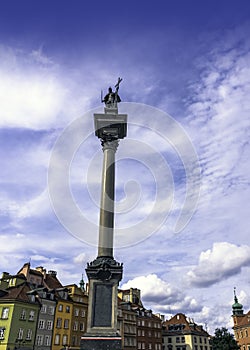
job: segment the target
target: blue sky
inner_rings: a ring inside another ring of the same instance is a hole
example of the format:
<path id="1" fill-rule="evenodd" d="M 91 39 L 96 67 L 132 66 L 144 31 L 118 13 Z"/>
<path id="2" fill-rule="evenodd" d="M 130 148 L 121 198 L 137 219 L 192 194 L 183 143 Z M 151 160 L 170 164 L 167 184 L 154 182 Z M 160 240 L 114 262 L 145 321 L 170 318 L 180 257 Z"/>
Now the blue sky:
<path id="1" fill-rule="evenodd" d="M 1 174 L 0 205 L 1 238 L 0 271 L 17 272 L 24 262 L 30 261 L 33 267 L 40 265 L 58 271 L 58 275 L 64 284 L 79 281 L 87 263 L 96 257 L 102 152 L 99 141 L 93 134 L 93 112 L 102 110 L 99 92 L 115 84 L 120 75 L 123 79 L 120 88 L 121 103 L 118 111 L 129 114 L 128 137 L 121 141 L 117 152 L 116 259 L 124 264 L 122 287 L 134 286 L 141 289 L 145 306 L 169 316 L 181 312 L 208 326 L 209 332 L 220 326 L 231 327 L 230 315 L 234 286 L 247 312 L 250 308 L 249 275 L 250 264 L 249 225 L 249 145 L 250 35 L 249 2 L 183 1 L 111 1 L 107 2 L 59 1 L 8 1 L 0 4 L 0 133 Z M 67 191 L 62 185 L 69 181 L 71 190 Z M 177 234 L 178 216 L 182 220 Z"/>

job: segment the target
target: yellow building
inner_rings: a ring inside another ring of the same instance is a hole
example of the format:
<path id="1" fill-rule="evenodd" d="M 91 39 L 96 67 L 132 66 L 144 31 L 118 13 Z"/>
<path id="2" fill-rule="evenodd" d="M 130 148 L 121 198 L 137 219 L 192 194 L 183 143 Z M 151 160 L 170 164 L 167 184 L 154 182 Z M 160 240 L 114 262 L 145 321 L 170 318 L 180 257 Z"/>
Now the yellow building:
<path id="1" fill-rule="evenodd" d="M 163 350 L 211 350 L 210 341 L 210 335 L 205 331 L 201 325 L 197 325 L 192 319 L 188 318 L 182 313 L 178 313 L 173 317 L 169 320 L 165 321 L 163 325 Z"/>
<path id="2" fill-rule="evenodd" d="M 53 331 L 52 350 L 60 350 L 63 348 L 68 348 L 70 344 L 70 339 L 71 327 L 73 308 L 73 302 L 69 295 L 67 288 L 57 288 L 56 291 L 57 307 L 56 305 L 55 318 L 54 327 Z"/>
<path id="3" fill-rule="evenodd" d="M 73 307 L 71 325 L 71 329 L 69 343 L 71 350 L 78 349 L 80 348 L 80 343 L 82 335 L 86 332 L 87 320 L 88 301 L 88 297 L 84 289 L 84 283 L 82 279 L 79 287 L 75 284 L 64 286 L 68 289 L 69 295 L 73 301 Z"/>

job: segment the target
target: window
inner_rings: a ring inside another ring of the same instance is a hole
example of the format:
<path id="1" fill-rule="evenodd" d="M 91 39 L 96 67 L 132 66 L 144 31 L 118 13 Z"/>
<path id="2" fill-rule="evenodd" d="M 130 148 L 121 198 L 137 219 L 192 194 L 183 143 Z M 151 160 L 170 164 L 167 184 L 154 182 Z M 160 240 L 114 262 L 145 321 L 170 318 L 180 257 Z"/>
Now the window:
<path id="1" fill-rule="evenodd" d="M 84 331 L 85 329 L 85 324 L 84 323 L 80 323 L 80 331 Z"/>
<path id="2" fill-rule="evenodd" d="M 64 321 L 64 328 L 67 329 L 69 328 L 69 321 L 70 320 L 66 319 Z"/>
<path id="3" fill-rule="evenodd" d="M 76 321 L 74 321 L 73 328 L 74 331 L 77 331 L 78 329 L 78 322 Z"/>
<path id="4" fill-rule="evenodd" d="M 20 327 L 18 333 L 17 338 L 18 340 L 22 340 L 23 338 L 23 331 L 25 331 L 21 328 Z"/>
<path id="5" fill-rule="evenodd" d="M 58 306 L 58 311 L 62 312 L 63 310 L 63 306 L 64 305 L 60 304 Z"/>
<path id="6" fill-rule="evenodd" d="M 185 343 L 185 337 L 183 335 L 181 338 L 181 342 L 184 343 Z"/>
<path id="7" fill-rule="evenodd" d="M 4 340 L 4 337 L 5 327 L 0 327 L 0 340 Z"/>
<path id="8" fill-rule="evenodd" d="M 31 340 L 32 338 L 32 330 L 30 329 L 27 330 L 26 340 Z"/>
<path id="9" fill-rule="evenodd" d="M 168 343 L 172 343 L 172 338 L 170 336 L 168 339 Z"/>
<path id="10" fill-rule="evenodd" d="M 29 316 L 29 321 L 34 321 L 35 311 L 33 310 L 31 310 Z"/>
<path id="11" fill-rule="evenodd" d="M 57 318 L 56 325 L 57 328 L 61 328 L 62 326 L 62 318 Z"/>
<path id="12" fill-rule="evenodd" d="M 53 326 L 53 321 L 49 320 L 47 320 L 47 330 L 52 330 Z"/>
<path id="13" fill-rule="evenodd" d="M 77 345 L 77 337 L 74 335 L 73 334 L 72 341 L 72 345 L 75 346 Z"/>
<path id="14" fill-rule="evenodd" d="M 2 310 L 2 314 L 1 318 L 4 319 L 8 319 L 9 311 L 9 307 L 4 307 Z"/>
<path id="15" fill-rule="evenodd" d="M 31 296 L 29 297 L 31 302 L 35 302 L 35 295 L 31 294 L 33 295 L 29 295 Z"/>
<path id="16" fill-rule="evenodd" d="M 198 338 L 194 337 L 194 342 L 197 343 L 197 339 Z"/>
<path id="17" fill-rule="evenodd" d="M 50 335 L 46 335 L 45 338 L 45 343 L 44 341 L 45 345 L 44 343 L 45 346 L 50 346 L 51 344 L 51 336 Z"/>
<path id="18" fill-rule="evenodd" d="M 23 308 L 20 315 L 20 319 L 23 320 L 27 319 L 26 318 L 26 310 L 24 309 Z"/>
<path id="19" fill-rule="evenodd" d="M 55 345 L 59 345 L 60 343 L 60 336 L 61 335 L 57 334 L 55 336 L 55 342 L 54 340 Z"/>
<path id="20" fill-rule="evenodd" d="M 86 312 L 83 308 L 81 311 L 81 317 L 85 317 L 86 313 Z"/>
<path id="21" fill-rule="evenodd" d="M 54 315 L 54 307 L 53 306 L 49 306 L 48 309 L 48 314 L 50 315 Z"/>
<path id="22" fill-rule="evenodd" d="M 41 313 L 46 313 L 47 309 L 47 305 L 43 304 L 41 308 Z"/>
<path id="23" fill-rule="evenodd" d="M 66 308 L 66 313 L 70 313 L 70 306 L 67 305 Z"/>
<path id="24" fill-rule="evenodd" d="M 77 308 L 75 308 L 74 313 L 75 316 L 79 316 L 79 309 Z"/>
<path id="25" fill-rule="evenodd" d="M 67 345 L 68 341 L 68 336 L 67 335 L 63 335 L 63 339 L 62 343 L 63 345 Z"/>
<path id="26" fill-rule="evenodd" d="M 38 329 L 44 329 L 45 327 L 45 320 L 39 320 L 38 327 Z"/>
<path id="27" fill-rule="evenodd" d="M 36 341 L 36 345 L 43 345 L 43 335 L 37 335 Z"/>
<path id="28" fill-rule="evenodd" d="M 176 337 L 176 343 L 180 343 L 180 337 Z"/>

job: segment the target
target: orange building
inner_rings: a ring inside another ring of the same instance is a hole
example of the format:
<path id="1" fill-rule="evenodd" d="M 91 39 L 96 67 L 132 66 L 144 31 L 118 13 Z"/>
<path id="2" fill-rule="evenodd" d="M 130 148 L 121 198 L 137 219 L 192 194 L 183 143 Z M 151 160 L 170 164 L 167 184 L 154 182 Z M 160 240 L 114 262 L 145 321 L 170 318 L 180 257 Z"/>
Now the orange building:
<path id="1" fill-rule="evenodd" d="M 232 306 L 233 316 L 232 314 L 234 326 L 233 327 L 235 338 L 237 342 L 240 347 L 240 350 L 250 350 L 250 311 L 247 312 L 249 313 L 244 314 L 243 307 L 238 301 L 238 299 L 234 289 L 234 303 Z"/>

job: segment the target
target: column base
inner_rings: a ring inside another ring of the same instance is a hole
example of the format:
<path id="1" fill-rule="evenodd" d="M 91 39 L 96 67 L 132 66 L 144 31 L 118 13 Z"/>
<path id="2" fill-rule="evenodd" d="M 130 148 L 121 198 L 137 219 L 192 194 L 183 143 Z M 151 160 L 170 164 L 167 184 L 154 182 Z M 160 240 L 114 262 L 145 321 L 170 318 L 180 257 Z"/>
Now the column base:
<path id="1" fill-rule="evenodd" d="M 115 336 L 117 337 L 94 336 L 88 337 L 89 336 L 82 336 L 81 341 L 80 350 L 122 350 L 122 341 L 121 337 Z"/>

